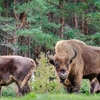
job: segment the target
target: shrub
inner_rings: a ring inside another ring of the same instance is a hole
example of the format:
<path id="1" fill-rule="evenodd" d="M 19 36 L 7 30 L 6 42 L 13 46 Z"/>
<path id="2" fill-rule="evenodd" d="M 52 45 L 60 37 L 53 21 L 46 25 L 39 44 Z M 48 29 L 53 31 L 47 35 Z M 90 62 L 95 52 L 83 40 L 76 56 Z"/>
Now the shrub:
<path id="1" fill-rule="evenodd" d="M 82 93 L 89 94 L 90 92 L 90 87 L 89 80 L 87 79 L 83 79 L 82 81 L 82 85 L 80 91 Z"/>
<path id="2" fill-rule="evenodd" d="M 15 97 L 16 95 L 16 93 L 14 89 L 9 85 L 9 86 L 3 88 L 2 92 L 2 96 L 9 97 L 10 96 L 11 97 Z"/>
<path id="3" fill-rule="evenodd" d="M 39 66 L 35 69 L 35 77 L 33 81 L 31 83 L 33 90 L 35 93 L 49 93 L 47 92 L 52 93 L 58 93 L 62 91 L 62 86 L 57 78 L 55 71 L 53 66 L 49 66 L 51 65 L 47 64 L 47 60 L 45 56 L 45 54 L 41 53 L 41 59 L 37 62 L 39 62 Z"/>

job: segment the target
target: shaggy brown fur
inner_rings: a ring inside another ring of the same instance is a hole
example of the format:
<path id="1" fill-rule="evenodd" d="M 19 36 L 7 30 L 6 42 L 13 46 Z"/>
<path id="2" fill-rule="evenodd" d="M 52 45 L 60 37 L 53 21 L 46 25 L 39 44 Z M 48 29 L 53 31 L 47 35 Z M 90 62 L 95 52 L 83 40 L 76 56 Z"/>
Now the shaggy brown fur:
<path id="1" fill-rule="evenodd" d="M 0 56 L 0 93 L 1 91 L 1 87 L 4 86 L 8 85 L 14 82 L 17 84 L 19 91 L 19 96 L 24 95 L 29 92 L 30 92 L 30 88 L 28 84 L 28 80 L 30 79 L 33 72 L 33 68 L 37 66 L 36 65 L 35 62 L 31 59 L 26 57 L 18 56 Z"/>
<path id="2" fill-rule="evenodd" d="M 90 92 L 93 93 L 100 93 L 100 85 L 98 80 L 96 79 L 98 78 L 94 78 L 91 82 L 90 80 L 90 84 L 91 88 L 90 86 Z"/>
<path id="3" fill-rule="evenodd" d="M 100 48 L 98 47 L 91 46 L 87 45 L 83 42 L 79 40 L 71 39 L 73 40 L 64 40 L 58 41 L 55 47 L 55 53 L 54 57 L 50 57 L 48 54 L 48 56 L 50 60 L 49 62 L 54 65 L 59 78 L 60 78 L 61 83 L 64 85 L 69 93 L 76 92 L 78 93 L 80 89 L 82 81 L 82 78 L 85 78 L 90 80 L 90 81 L 96 77 L 97 77 L 97 78 L 100 83 Z M 67 82 L 65 81 L 68 80 Z M 76 55 L 75 53 L 76 51 Z"/>

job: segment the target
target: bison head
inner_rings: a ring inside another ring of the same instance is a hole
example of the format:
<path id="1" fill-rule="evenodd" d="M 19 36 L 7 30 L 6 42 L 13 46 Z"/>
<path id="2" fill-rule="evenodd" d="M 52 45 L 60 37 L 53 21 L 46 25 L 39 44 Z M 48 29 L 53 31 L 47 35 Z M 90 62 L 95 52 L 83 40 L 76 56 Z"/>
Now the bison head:
<path id="1" fill-rule="evenodd" d="M 59 77 L 61 82 L 65 82 L 64 81 L 68 76 L 70 72 L 71 68 L 70 64 L 71 64 L 74 58 L 76 57 L 77 53 L 74 49 L 73 52 L 74 52 L 72 56 L 67 55 L 69 54 L 62 55 L 64 54 L 57 54 L 57 53 L 53 56 L 50 55 L 50 52 L 47 52 L 47 56 L 49 60 L 49 64 L 50 62 L 53 66 L 54 65 L 55 68 L 58 76 Z"/>

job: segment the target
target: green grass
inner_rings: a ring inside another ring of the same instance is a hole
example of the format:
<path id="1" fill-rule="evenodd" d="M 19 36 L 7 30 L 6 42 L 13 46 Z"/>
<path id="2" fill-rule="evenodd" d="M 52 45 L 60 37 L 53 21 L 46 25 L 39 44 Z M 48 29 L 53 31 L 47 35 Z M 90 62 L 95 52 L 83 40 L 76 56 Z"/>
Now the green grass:
<path id="1" fill-rule="evenodd" d="M 0 100 L 100 100 L 100 94 L 96 95 L 98 94 L 91 95 L 81 94 L 35 94 L 31 93 L 27 95 L 19 98 L 18 97 L 14 98 L 16 97 L 1 97 Z"/>

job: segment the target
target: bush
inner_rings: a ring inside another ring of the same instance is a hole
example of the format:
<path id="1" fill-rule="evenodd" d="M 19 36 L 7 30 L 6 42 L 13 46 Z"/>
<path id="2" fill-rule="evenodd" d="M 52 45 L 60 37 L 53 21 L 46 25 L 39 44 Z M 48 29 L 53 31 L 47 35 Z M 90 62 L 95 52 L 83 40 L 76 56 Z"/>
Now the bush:
<path id="1" fill-rule="evenodd" d="M 47 60 L 45 56 L 46 55 L 42 53 L 41 55 L 41 59 L 37 62 L 39 62 L 39 66 L 35 69 L 35 78 L 34 79 L 31 83 L 33 90 L 35 93 L 49 93 L 47 92 L 52 93 L 57 93 L 61 92 L 63 87 L 62 86 L 57 78 L 55 71 L 53 66 L 49 66 L 51 65 L 47 64 Z"/>
<path id="2" fill-rule="evenodd" d="M 2 92 L 2 96 L 9 97 L 10 96 L 11 97 L 15 97 L 16 95 L 16 93 L 14 89 L 9 85 L 9 86 L 3 88 Z"/>
<path id="3" fill-rule="evenodd" d="M 82 84 L 80 91 L 82 93 L 89 94 L 90 92 L 90 87 L 89 80 L 87 79 L 83 79 Z"/>

